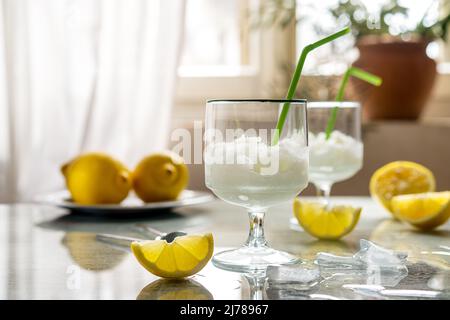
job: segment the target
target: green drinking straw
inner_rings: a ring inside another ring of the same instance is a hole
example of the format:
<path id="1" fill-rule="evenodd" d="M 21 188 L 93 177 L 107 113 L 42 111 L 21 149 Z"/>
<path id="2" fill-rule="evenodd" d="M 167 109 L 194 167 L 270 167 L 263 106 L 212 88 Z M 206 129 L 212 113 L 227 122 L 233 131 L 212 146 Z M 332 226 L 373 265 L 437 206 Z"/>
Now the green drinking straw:
<path id="1" fill-rule="evenodd" d="M 351 31 L 349 27 L 347 27 L 337 32 L 318 41 L 308 45 L 304 47 L 302 51 L 293 76 L 287 93 L 286 100 L 292 100 L 296 90 L 306 58 L 308 53 L 319 47 L 340 37 L 347 34 Z M 290 104 L 289 102 L 285 102 L 284 104 L 278 120 L 274 136 L 273 135 L 272 146 L 277 144 L 289 110 Z"/>
<path id="2" fill-rule="evenodd" d="M 350 66 L 344 74 L 336 97 L 335 101 L 339 102 L 343 101 L 344 94 L 346 86 L 350 77 L 353 76 L 369 83 L 375 86 L 380 86 L 382 83 L 382 79 L 379 77 L 356 67 Z M 326 140 L 329 139 L 333 130 L 337 116 L 338 106 L 333 108 L 333 109 L 330 117 L 327 124 L 326 131 Z"/>

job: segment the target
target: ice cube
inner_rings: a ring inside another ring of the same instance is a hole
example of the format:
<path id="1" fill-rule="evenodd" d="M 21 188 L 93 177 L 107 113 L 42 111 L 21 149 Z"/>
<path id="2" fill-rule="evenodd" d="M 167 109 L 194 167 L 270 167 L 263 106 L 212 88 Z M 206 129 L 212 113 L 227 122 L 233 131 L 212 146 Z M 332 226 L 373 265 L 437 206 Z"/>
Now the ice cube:
<path id="1" fill-rule="evenodd" d="M 366 283 L 375 284 L 380 284 L 388 286 L 396 286 L 402 279 L 408 275 L 408 270 L 406 265 L 407 259 L 407 254 L 403 252 L 396 252 L 379 246 L 365 239 L 360 239 L 360 250 L 352 256 L 339 256 L 327 253 L 319 252 L 316 256 L 315 263 L 320 267 L 321 275 L 329 279 L 336 278 L 351 280 L 351 278 L 360 279 L 364 278 Z"/>
<path id="2" fill-rule="evenodd" d="M 406 264 L 407 254 L 403 252 L 397 252 L 379 246 L 365 239 L 360 239 L 360 250 L 352 257 L 356 260 L 358 260 L 369 266 L 378 266 L 382 267 L 399 266 Z"/>
<path id="3" fill-rule="evenodd" d="M 360 239 L 360 250 L 352 256 L 339 256 L 327 253 L 319 252 L 316 256 L 315 264 L 324 267 L 340 267 L 343 269 L 363 269 L 369 266 L 386 267 L 386 268 L 395 267 L 400 267 L 406 265 L 407 254 L 403 252 L 398 252 L 384 248 L 364 239 Z"/>
<path id="4" fill-rule="evenodd" d="M 298 265 L 270 266 L 267 268 L 266 275 L 268 280 L 268 284 L 271 289 L 281 289 L 304 290 L 308 290 L 315 286 L 319 283 L 321 278 L 320 273 L 318 266 L 312 265 L 302 264 Z"/>
<path id="5" fill-rule="evenodd" d="M 353 270 L 360 269 L 365 269 L 365 264 L 359 260 L 354 258 L 354 256 L 339 256 L 328 253 L 323 252 L 319 252 L 316 256 L 315 262 L 318 266 L 326 268 L 341 269 Z"/>

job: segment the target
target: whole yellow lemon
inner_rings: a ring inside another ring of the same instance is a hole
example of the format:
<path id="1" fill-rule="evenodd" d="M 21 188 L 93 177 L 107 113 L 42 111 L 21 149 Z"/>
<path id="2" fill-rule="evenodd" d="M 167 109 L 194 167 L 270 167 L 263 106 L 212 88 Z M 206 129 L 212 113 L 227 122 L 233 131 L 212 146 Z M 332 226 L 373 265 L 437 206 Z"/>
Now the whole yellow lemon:
<path id="1" fill-rule="evenodd" d="M 170 152 L 164 152 L 150 155 L 141 160 L 136 167 L 132 174 L 133 188 L 138 197 L 145 202 L 150 202 L 167 201 L 176 199 L 180 193 L 184 190 L 188 183 L 189 179 L 188 169 L 181 157 L 174 153 Z"/>
<path id="2" fill-rule="evenodd" d="M 88 153 L 79 156 L 68 163 L 62 166 L 61 170 L 65 178 L 67 187 L 70 192 L 74 202 L 87 205 L 96 204 L 117 204 L 126 198 L 132 186 L 131 179 L 131 174 L 127 168 L 121 163 L 108 155 L 100 153 Z"/>

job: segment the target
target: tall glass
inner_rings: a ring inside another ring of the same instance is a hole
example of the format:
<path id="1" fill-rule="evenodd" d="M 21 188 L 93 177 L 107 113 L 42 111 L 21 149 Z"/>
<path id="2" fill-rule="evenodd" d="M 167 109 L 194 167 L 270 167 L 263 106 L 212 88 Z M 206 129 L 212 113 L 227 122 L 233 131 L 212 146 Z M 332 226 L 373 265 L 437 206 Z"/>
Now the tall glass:
<path id="1" fill-rule="evenodd" d="M 361 169 L 363 161 L 363 144 L 361 140 L 361 108 L 359 103 L 355 102 L 310 102 L 308 105 L 308 121 L 309 133 L 310 159 L 309 179 L 315 185 L 318 195 L 324 197 L 328 204 L 332 185 L 337 182 L 346 180 L 354 175 Z M 334 128 L 327 140 L 326 129 L 329 120 L 335 107 L 338 107 Z"/>
<path id="2" fill-rule="evenodd" d="M 221 199 L 227 202 L 247 209 L 250 223 L 249 235 L 245 245 L 240 248 L 219 253 L 213 257 L 213 262 L 217 267 L 233 271 L 246 272 L 262 270 L 269 265 L 294 263 L 298 262 L 298 258 L 290 254 L 270 248 L 264 236 L 264 217 L 269 207 L 290 201 L 307 186 L 308 180 L 307 113 L 305 100 L 290 100 L 290 108 L 278 143 L 273 143 L 277 121 L 282 108 L 286 100 L 209 100 L 206 105 L 205 160 L 205 174 L 206 186 L 210 189 Z"/>

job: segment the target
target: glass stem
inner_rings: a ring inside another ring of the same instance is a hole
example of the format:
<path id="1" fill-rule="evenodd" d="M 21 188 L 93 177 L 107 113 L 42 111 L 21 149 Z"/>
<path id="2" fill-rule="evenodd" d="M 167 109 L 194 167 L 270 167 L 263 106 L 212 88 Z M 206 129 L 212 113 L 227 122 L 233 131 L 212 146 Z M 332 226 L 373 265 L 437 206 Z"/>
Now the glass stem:
<path id="1" fill-rule="evenodd" d="M 261 247 L 266 246 L 267 242 L 264 235 L 264 220 L 265 212 L 254 212 L 250 211 L 249 214 L 250 229 L 248 238 L 246 242 L 246 246 L 253 247 L 258 248 L 256 247 Z"/>
<path id="2" fill-rule="evenodd" d="M 249 299 L 252 300 L 264 300 L 264 288 L 266 279 L 265 277 L 256 275 L 257 276 L 245 274 L 244 276 L 246 279 L 249 285 Z"/>
<path id="3" fill-rule="evenodd" d="M 330 197 L 332 184 L 317 184 L 315 185 L 316 189 L 316 193 L 318 197 L 322 198 L 325 202 L 325 203 L 327 206 L 330 202 Z"/>

